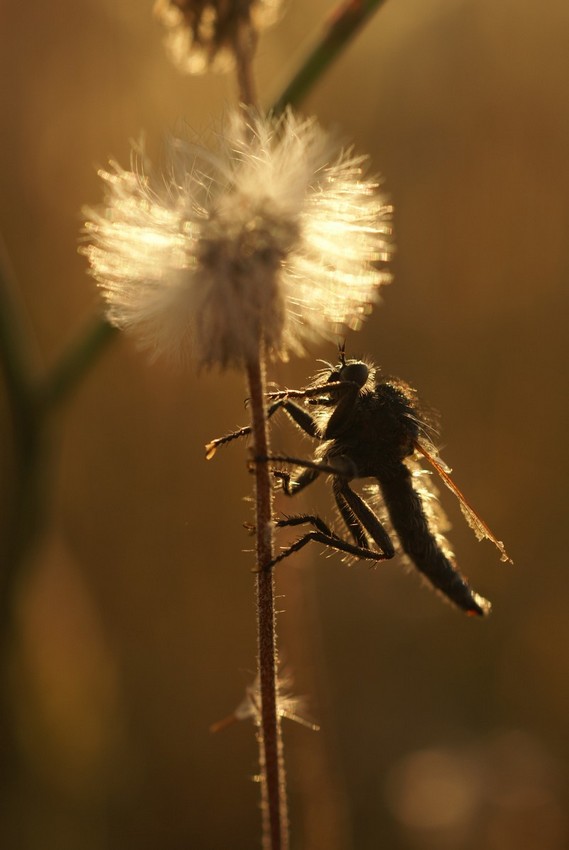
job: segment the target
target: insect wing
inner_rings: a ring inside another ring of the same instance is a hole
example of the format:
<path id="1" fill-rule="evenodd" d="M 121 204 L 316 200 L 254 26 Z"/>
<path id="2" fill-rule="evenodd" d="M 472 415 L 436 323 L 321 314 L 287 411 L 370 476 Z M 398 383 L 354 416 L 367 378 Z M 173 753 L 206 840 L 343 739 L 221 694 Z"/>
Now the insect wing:
<path id="1" fill-rule="evenodd" d="M 500 552 L 500 557 L 502 562 L 514 563 L 508 555 L 505 549 L 503 542 L 497 539 L 488 526 L 481 518 L 465 498 L 462 493 L 450 477 L 448 467 L 431 451 L 420 441 L 415 441 L 415 448 L 427 459 L 437 472 L 447 487 L 452 491 L 459 501 L 461 510 L 468 524 L 474 532 L 478 540 L 487 539 L 491 541 Z"/>

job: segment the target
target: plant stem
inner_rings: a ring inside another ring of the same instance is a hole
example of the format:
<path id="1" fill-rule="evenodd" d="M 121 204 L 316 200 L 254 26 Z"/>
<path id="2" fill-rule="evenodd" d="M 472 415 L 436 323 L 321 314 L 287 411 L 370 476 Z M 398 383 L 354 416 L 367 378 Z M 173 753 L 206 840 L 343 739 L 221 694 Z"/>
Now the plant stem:
<path id="1" fill-rule="evenodd" d="M 101 354 L 118 334 L 118 330 L 110 324 L 101 316 L 95 316 L 77 339 L 70 343 L 67 350 L 53 367 L 50 372 L 39 384 L 37 391 L 38 401 L 43 409 L 50 410 L 68 398 L 72 392 L 76 389 L 87 372 L 98 360 Z"/>
<path id="2" fill-rule="evenodd" d="M 261 713 L 259 735 L 263 822 L 263 850 L 285 850 L 288 846 L 288 830 L 283 752 L 280 719 L 277 714 L 277 688 L 276 684 L 277 664 L 273 572 L 271 566 L 273 555 L 272 493 L 269 468 L 266 463 L 257 463 L 255 467 L 256 525 L 257 545 L 257 603 L 258 667 L 261 701 Z M 247 373 L 255 456 L 267 456 L 269 452 L 265 398 L 265 380 L 263 359 L 247 362 Z"/>
<path id="3" fill-rule="evenodd" d="M 15 410 L 27 410 L 32 392 L 34 368 L 32 366 L 29 348 L 31 344 L 29 330 L 24 319 L 24 311 L 19 299 L 17 285 L 3 240 L 0 237 L 0 366 L 3 371 L 11 407 Z"/>
<path id="4" fill-rule="evenodd" d="M 0 370 L 3 374 L 11 419 L 12 433 L 11 453 L 13 460 L 11 496 L 2 516 L 0 555 L 0 658 L 5 650 L 13 624 L 13 608 L 21 569 L 37 536 L 41 524 L 42 508 L 41 488 L 45 457 L 45 424 L 38 406 L 35 390 L 35 377 L 37 370 L 30 352 L 32 342 L 23 307 L 18 298 L 18 289 L 7 253 L 0 238 Z"/>
<path id="5" fill-rule="evenodd" d="M 274 102 L 272 108 L 275 114 L 282 112 L 287 105 L 297 106 L 345 47 L 349 45 L 354 35 L 372 13 L 383 4 L 386 0 L 342 0 L 327 18 L 312 50 L 303 60 L 298 70 L 279 97 Z"/>
<path id="6" fill-rule="evenodd" d="M 273 554 L 273 519 L 271 478 L 268 463 L 255 463 L 256 549 L 257 562 L 256 579 L 258 674 L 260 692 L 259 755 L 262 802 L 262 850 L 288 850 L 288 826 L 283 748 L 280 721 L 277 711 L 277 669 L 276 620 L 274 599 Z M 263 331 L 259 324 L 257 331 L 257 350 L 255 356 L 245 361 L 250 401 L 252 434 L 255 457 L 268 457 L 269 449 L 265 387 L 265 368 Z M 240 103 L 245 109 L 258 107 L 252 62 L 256 44 L 256 34 L 250 24 L 244 22 L 239 29 L 235 46 L 236 72 Z"/>

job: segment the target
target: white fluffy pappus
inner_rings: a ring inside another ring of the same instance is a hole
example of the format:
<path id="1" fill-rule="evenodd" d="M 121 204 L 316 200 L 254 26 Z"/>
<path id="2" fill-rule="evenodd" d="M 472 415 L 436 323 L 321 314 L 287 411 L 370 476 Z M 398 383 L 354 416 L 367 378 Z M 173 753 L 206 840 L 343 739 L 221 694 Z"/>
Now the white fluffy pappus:
<path id="1" fill-rule="evenodd" d="M 110 322 L 131 333 L 156 356 L 166 354 L 178 359 L 190 351 L 200 365 L 239 365 L 254 355 L 261 339 L 268 354 L 285 358 L 290 351 L 301 352 L 306 339 L 331 338 L 348 328 L 357 329 L 377 298 L 378 287 L 391 279 L 384 267 L 390 253 L 391 208 L 380 193 L 377 181 L 364 176 L 365 158 L 337 149 L 314 119 L 302 120 L 289 110 L 280 119 L 249 114 L 247 123 L 239 111 L 229 116 L 226 130 L 212 149 L 174 139 L 169 141 L 167 173 L 157 177 L 141 151 L 135 152 L 130 172 L 113 163 L 110 170 L 99 172 L 107 187 L 103 209 L 85 209 L 88 244 L 81 247 L 105 298 Z"/>
<path id="2" fill-rule="evenodd" d="M 285 673 L 279 672 L 276 683 L 277 715 L 282 718 L 292 720 L 314 731 L 319 731 L 319 726 L 305 716 L 305 697 L 294 694 L 292 677 Z M 257 676 L 252 684 L 247 686 L 245 690 L 245 696 L 232 713 L 209 727 L 211 732 L 217 732 L 238 721 L 252 719 L 256 725 L 260 725 L 261 719 L 261 698 L 259 676 Z"/>

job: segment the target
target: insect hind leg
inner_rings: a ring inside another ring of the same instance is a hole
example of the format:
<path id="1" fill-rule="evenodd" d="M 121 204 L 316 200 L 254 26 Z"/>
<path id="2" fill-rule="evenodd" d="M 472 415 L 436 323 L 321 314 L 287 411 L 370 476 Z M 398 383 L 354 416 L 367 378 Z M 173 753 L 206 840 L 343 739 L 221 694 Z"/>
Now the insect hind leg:
<path id="1" fill-rule="evenodd" d="M 335 498 L 342 516 L 350 532 L 358 544 L 365 535 L 363 529 L 367 532 L 375 544 L 381 549 L 386 559 L 393 558 L 395 550 L 391 540 L 382 523 L 363 498 L 354 492 L 344 480 L 336 478 L 333 486 Z"/>
<path id="2" fill-rule="evenodd" d="M 347 528 L 355 542 L 359 547 L 369 547 L 368 539 L 363 526 L 340 493 L 336 491 L 335 496 L 336 503 L 341 516 Z"/>
<path id="3" fill-rule="evenodd" d="M 330 548 L 362 559 L 371 560 L 376 562 L 388 559 L 391 556 L 381 552 L 375 551 L 367 546 L 360 546 L 349 543 L 333 532 L 329 528 L 319 516 L 306 514 L 287 518 L 277 521 L 277 527 L 291 527 L 306 524 L 314 525 L 314 530 L 308 532 L 273 559 L 269 565 L 271 567 L 293 554 L 299 551 L 312 541 L 320 543 Z"/>

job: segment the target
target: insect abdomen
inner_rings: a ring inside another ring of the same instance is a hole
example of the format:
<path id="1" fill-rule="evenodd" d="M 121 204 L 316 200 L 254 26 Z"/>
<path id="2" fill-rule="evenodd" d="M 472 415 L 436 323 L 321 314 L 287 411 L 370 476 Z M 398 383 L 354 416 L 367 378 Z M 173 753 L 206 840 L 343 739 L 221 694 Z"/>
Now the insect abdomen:
<path id="1" fill-rule="evenodd" d="M 469 613 L 481 616 L 486 615 L 490 609 L 490 603 L 472 590 L 464 578 L 453 565 L 442 550 L 429 526 L 420 495 L 414 489 L 411 482 L 411 475 L 406 465 L 402 464 L 399 473 L 379 481 L 384 500 L 390 516 L 391 522 L 403 549 L 415 566 L 429 581 L 432 585 L 460 608 Z"/>

